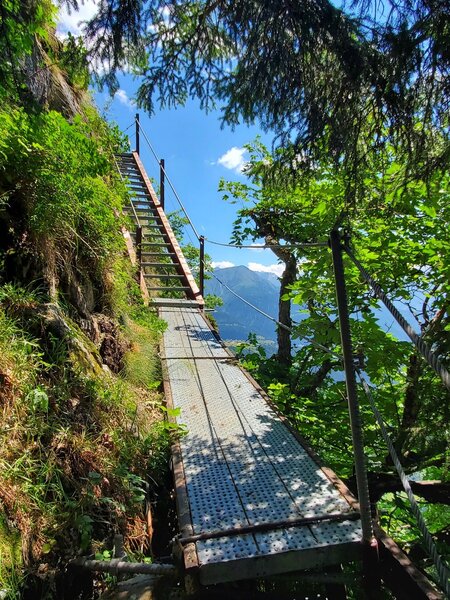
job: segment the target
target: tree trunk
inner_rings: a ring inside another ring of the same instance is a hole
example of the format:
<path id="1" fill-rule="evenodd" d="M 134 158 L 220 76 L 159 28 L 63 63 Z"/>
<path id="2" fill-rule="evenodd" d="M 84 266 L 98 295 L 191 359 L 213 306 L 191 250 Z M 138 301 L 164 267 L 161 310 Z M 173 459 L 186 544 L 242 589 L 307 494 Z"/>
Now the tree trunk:
<path id="1" fill-rule="evenodd" d="M 290 249 L 280 246 L 280 237 L 276 232 L 270 220 L 262 218 L 262 216 L 255 213 L 251 215 L 254 220 L 258 230 L 258 234 L 264 237 L 267 244 L 273 246 L 272 250 L 277 257 L 286 265 L 280 280 L 280 287 L 279 302 L 278 321 L 290 329 L 278 326 L 277 333 L 277 341 L 278 345 L 277 358 L 281 365 L 288 367 L 292 364 L 291 347 L 291 334 L 290 330 L 292 323 L 290 314 L 291 304 L 290 300 L 282 300 L 282 297 L 289 292 L 288 286 L 293 284 L 296 280 L 297 262 L 296 257 Z"/>
<path id="2" fill-rule="evenodd" d="M 279 311 L 278 318 L 279 322 L 283 324 L 290 329 L 292 325 L 291 315 L 290 314 L 291 304 L 290 300 L 282 300 L 283 295 L 288 293 L 288 286 L 294 283 L 296 279 L 296 259 L 291 254 L 285 262 L 285 269 L 280 280 L 279 307 Z M 292 360 L 291 351 L 291 332 L 278 325 L 277 334 L 278 351 L 277 356 L 282 365 L 290 366 Z"/>
<path id="3" fill-rule="evenodd" d="M 412 479 L 407 479 L 414 494 L 427 502 L 433 503 L 450 504 L 450 482 L 444 482 L 439 480 L 433 481 L 416 481 Z M 403 491 L 403 486 L 397 473 L 378 473 L 368 472 L 368 479 L 370 499 L 372 503 L 378 502 L 384 494 Z M 356 493 L 356 484 L 355 475 L 344 481 L 352 492 Z"/>
<path id="4" fill-rule="evenodd" d="M 415 353 L 410 356 L 407 374 L 407 386 L 405 392 L 405 399 L 401 424 L 394 446 L 400 457 L 403 453 L 402 451 L 405 443 L 411 430 L 415 425 L 420 409 L 420 399 L 418 391 L 418 381 L 423 369 L 423 363 L 418 355 Z"/>

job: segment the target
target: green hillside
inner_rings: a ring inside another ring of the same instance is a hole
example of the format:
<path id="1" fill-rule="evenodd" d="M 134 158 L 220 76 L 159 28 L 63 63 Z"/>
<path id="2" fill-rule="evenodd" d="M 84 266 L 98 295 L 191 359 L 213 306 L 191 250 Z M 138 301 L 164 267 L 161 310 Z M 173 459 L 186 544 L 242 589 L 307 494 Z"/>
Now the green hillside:
<path id="1" fill-rule="evenodd" d="M 83 43 L 70 37 L 64 43 L 54 38 L 55 7 L 48 1 L 3 3 L 0 74 L 0 590 L 0 598 L 56 598 L 77 597 L 93 586 L 87 577 L 70 582 L 64 574 L 68 561 L 79 554 L 111 552 L 114 533 L 123 534 L 128 554 L 140 558 L 150 555 L 148 513 L 165 473 L 168 436 L 162 421 L 159 365 L 155 354 L 163 323 L 144 305 L 126 251 L 122 231 L 128 224 L 121 211 L 126 195 L 114 162 L 114 154 L 125 147 L 120 133 L 99 116 L 86 89 L 89 80 Z"/>

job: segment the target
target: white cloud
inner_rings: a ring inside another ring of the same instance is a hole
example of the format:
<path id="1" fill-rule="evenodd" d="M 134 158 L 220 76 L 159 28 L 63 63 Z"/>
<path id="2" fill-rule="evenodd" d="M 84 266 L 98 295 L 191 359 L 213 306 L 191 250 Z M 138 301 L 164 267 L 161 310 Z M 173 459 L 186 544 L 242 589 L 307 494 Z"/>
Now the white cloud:
<path id="1" fill-rule="evenodd" d="M 211 264 L 213 268 L 217 268 L 221 269 L 233 267 L 235 266 L 234 263 L 233 263 L 229 261 L 213 261 Z"/>
<path id="2" fill-rule="evenodd" d="M 242 172 L 246 164 L 246 160 L 244 159 L 244 155 L 246 152 L 245 148 L 233 147 L 230 149 L 218 159 L 217 163 L 228 169 L 233 170 L 238 173 Z"/>
<path id="3" fill-rule="evenodd" d="M 284 270 L 284 266 L 281 264 L 263 265 L 259 263 L 249 262 L 247 266 L 250 270 L 258 272 L 264 272 L 273 273 L 279 277 L 281 276 Z"/>
<path id="4" fill-rule="evenodd" d="M 127 93 L 124 89 L 120 89 L 115 93 L 114 97 L 122 104 L 130 108 L 133 107 L 134 103 L 133 100 L 128 97 Z"/>
<path id="5" fill-rule="evenodd" d="M 81 22 L 90 20 L 93 17 L 97 10 L 98 4 L 98 0 L 85 0 L 84 3 L 79 2 L 79 10 L 70 9 L 65 5 L 60 9 L 57 27 L 57 33 L 64 37 L 69 32 L 76 36 L 82 35 L 82 29 Z"/>

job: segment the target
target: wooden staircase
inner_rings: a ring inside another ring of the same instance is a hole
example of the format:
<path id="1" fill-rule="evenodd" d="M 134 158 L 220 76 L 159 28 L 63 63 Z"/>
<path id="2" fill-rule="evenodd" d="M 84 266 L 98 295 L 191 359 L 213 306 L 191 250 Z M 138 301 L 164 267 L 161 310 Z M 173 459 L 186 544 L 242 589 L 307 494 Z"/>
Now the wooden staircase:
<path id="1" fill-rule="evenodd" d="M 204 305 L 203 298 L 184 257 L 160 202 L 147 175 L 137 152 L 121 154 L 117 156 L 119 170 L 126 183 L 129 192 L 130 204 L 124 209 L 132 219 L 136 228 L 131 236 L 135 245 L 139 268 L 146 285 L 152 303 L 158 306 L 189 306 L 202 309 Z"/>

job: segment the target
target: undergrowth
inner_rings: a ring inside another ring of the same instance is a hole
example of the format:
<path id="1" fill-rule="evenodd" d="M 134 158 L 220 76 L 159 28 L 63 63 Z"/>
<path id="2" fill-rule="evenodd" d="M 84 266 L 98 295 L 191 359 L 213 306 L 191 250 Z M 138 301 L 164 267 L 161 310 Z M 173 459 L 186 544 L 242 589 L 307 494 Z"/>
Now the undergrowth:
<path id="1" fill-rule="evenodd" d="M 0 563 L 0 597 L 19 598 L 40 579 L 40 593 L 31 597 L 59 598 L 57 578 L 69 560 L 80 554 L 111 551 L 114 533 L 122 533 L 128 554 L 141 557 L 151 554 L 149 529 L 145 506 L 154 503 L 154 497 L 166 474 L 168 448 L 173 430 L 164 425 L 157 344 L 164 324 L 144 305 L 125 251 L 121 228 L 128 221 L 120 215 L 125 191 L 115 169 L 111 154 L 120 150 L 122 141 L 116 130 L 106 125 L 89 105 L 69 122 L 58 112 L 30 111 L 13 103 L 0 109 Z"/>
<path id="2" fill-rule="evenodd" d="M 89 101 L 86 52 L 81 39 L 56 40 L 54 33 L 56 9 L 49 0 L 26 3 L 9 2 L 2 22 L 5 35 L 0 42 L 0 48 L 11 57 L 0 65 L 0 321 L 0 598 L 66 598 L 67 585 L 59 588 L 67 563 L 78 554 L 111 553 L 114 534 L 122 533 L 128 555 L 140 558 L 151 555 L 149 528 L 145 507 L 154 504 L 159 487 L 165 484 L 168 446 L 175 429 L 164 424 L 157 345 L 164 324 L 143 303 L 126 251 L 121 230 L 128 222 L 121 212 L 127 195 L 113 156 L 127 147 L 117 127 L 106 124 Z"/>
<path id="3" fill-rule="evenodd" d="M 125 545 L 128 552 L 149 553 L 149 544 L 142 504 L 149 493 L 148 477 L 157 482 L 165 468 L 169 434 L 161 423 L 161 398 L 157 389 L 160 378 L 155 353 L 161 324 L 148 308 L 135 306 L 123 320 L 122 335 L 129 339 L 130 349 L 125 359 L 126 369 L 117 376 L 105 371 L 98 374 L 83 372 L 66 339 L 59 340 L 44 335 L 40 338 L 30 336 L 29 307 L 38 305 L 38 301 L 24 290 L 3 286 L 0 290 L 0 406 L 1 413 L 0 442 L 0 549 L 1 556 L 0 587 L 14 594 L 26 572 L 39 562 L 54 565 L 66 562 L 78 553 L 88 553 L 110 547 L 113 534 L 119 532 L 125 535 Z M 73 329 L 83 343 L 83 334 Z"/>

